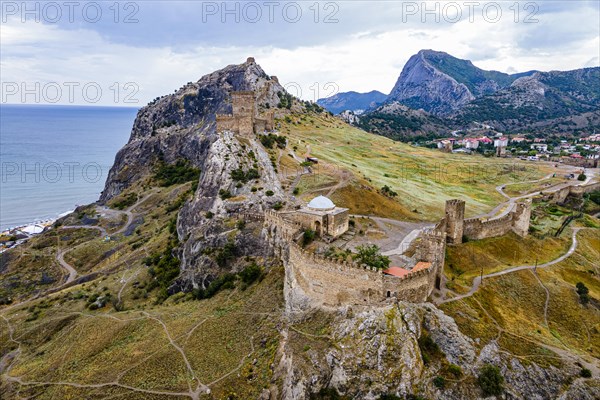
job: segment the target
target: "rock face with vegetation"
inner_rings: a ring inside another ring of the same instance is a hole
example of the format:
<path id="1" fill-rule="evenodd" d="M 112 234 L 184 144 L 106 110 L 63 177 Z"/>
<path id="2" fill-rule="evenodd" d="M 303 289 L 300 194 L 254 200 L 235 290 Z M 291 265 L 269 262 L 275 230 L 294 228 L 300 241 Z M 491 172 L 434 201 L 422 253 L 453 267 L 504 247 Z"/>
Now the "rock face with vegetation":
<path id="1" fill-rule="evenodd" d="M 495 71 L 486 71 L 476 67 L 469 61 L 456 58 L 446 53 L 429 50 L 422 50 L 410 58 L 405 66 L 389 96 L 386 102 L 398 101 L 414 109 L 421 109 L 439 115 L 447 115 L 461 108 L 476 98 L 493 93 L 500 89 L 508 86 L 518 77 L 532 73 L 510 75 Z"/>
<path id="2" fill-rule="evenodd" d="M 493 94 L 476 99 L 461 110 L 456 116 L 456 121 L 460 123 L 468 123 L 474 121 L 485 122 L 492 125 L 501 130 L 517 130 L 541 128 L 551 128 L 570 131 L 592 131 L 600 125 L 600 67 L 567 71 L 537 72 L 531 75 L 517 79 L 509 86 Z"/>
<path id="3" fill-rule="evenodd" d="M 114 164 L 109 173 L 100 201 L 106 201 L 117 195 L 125 188 L 150 171 L 157 160 L 161 159 L 170 164 L 180 159 L 188 160 L 192 165 L 201 168 L 207 157 L 211 144 L 215 139 L 215 113 L 231 113 L 230 92 L 252 90 L 256 92 L 258 108 L 275 107 L 281 102 L 278 94 L 286 93 L 282 86 L 263 71 L 264 70 L 250 58 L 246 63 L 229 66 L 204 76 L 196 82 L 189 82 L 172 94 L 158 97 L 139 111 L 134 123 L 129 141 L 117 154 Z"/>
<path id="4" fill-rule="evenodd" d="M 430 304 L 414 304 L 401 302 L 380 308 L 343 308 L 336 311 L 314 313 L 295 323 L 284 335 L 282 355 L 276 374 L 281 374 L 282 383 L 282 398 L 291 399 L 328 398 L 319 396 L 339 396 L 330 398 L 350 399 L 354 398 L 367 399 L 472 399 L 498 395 L 508 399 L 555 399 L 562 395 L 564 399 L 575 399 L 580 394 L 584 400 L 600 394 L 600 390 L 573 385 L 563 392 L 563 385 L 567 386 L 578 372 L 574 366 L 559 369 L 552 366 L 544 368 L 532 363 L 523 364 L 522 360 L 500 350 L 494 340 L 482 348 L 472 339 L 460 332 L 454 320 Z"/>
<path id="5" fill-rule="evenodd" d="M 245 217 L 234 213 L 260 213 L 283 201 L 281 186 L 268 155 L 257 139 L 240 139 L 230 133 L 216 134 L 215 113 L 231 113 L 230 93 L 234 91 L 255 91 L 257 109 L 277 108 L 282 99 L 290 98 L 277 80 L 268 75 L 250 57 L 244 64 L 231 65 L 203 77 L 195 83 L 188 83 L 174 93 L 158 98 L 139 111 L 128 143 L 118 152 L 100 200 L 106 202 L 136 181 L 156 170 L 157 165 L 183 164 L 181 170 L 172 173 L 180 176 L 187 166 L 200 169 L 200 176 L 190 200 L 182 199 L 182 208 L 177 219 L 178 252 L 182 274 L 171 291 L 186 289 L 206 289 L 210 283 L 220 275 L 236 269 L 230 260 L 246 256 L 265 256 L 265 247 L 259 236 L 254 234 L 252 224 L 245 225 Z"/>
<path id="6" fill-rule="evenodd" d="M 600 67 L 588 68 L 570 71 L 528 72 L 512 74 L 483 70 L 473 65 L 471 61 L 459 59 L 446 53 L 430 50 L 421 50 L 409 59 L 389 95 L 380 107 L 370 110 L 352 123 L 368 131 L 401 140 L 410 140 L 416 137 L 443 136 L 451 129 L 461 129 L 472 127 L 475 122 L 490 125 L 498 130 L 514 132 L 544 129 L 559 133 L 592 133 L 600 127 Z M 407 108 L 401 110 L 398 105 Z"/>

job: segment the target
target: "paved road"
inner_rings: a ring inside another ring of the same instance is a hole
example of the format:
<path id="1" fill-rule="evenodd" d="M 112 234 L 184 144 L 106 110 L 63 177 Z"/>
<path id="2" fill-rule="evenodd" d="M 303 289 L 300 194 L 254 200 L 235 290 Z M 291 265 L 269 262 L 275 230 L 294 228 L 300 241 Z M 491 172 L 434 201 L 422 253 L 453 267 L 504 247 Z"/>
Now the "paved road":
<path id="1" fill-rule="evenodd" d="M 582 229 L 586 228 L 573 228 L 572 239 L 572 243 L 567 253 L 547 263 L 537 265 L 538 268 L 544 268 L 558 263 L 562 261 L 573 254 L 577 247 L 578 242 L 576 235 Z M 441 304 L 453 302 L 472 296 L 479 288 L 482 282 L 481 276 L 474 278 L 473 283 L 468 293 L 448 299 L 434 299 L 434 303 Z M 488 274 L 483 275 L 484 280 L 486 278 L 496 277 L 523 270 L 534 270 L 536 267 L 535 265 L 521 265 L 523 266 L 518 266 L 508 269 Z"/>

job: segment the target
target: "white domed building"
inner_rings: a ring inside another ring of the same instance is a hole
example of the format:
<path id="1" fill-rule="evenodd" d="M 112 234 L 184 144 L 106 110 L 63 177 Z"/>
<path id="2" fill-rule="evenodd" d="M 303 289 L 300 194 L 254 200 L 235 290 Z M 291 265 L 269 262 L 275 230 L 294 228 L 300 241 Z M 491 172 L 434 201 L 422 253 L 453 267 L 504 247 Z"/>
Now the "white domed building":
<path id="1" fill-rule="evenodd" d="M 342 235 L 348 230 L 349 216 L 349 210 L 346 208 L 337 207 L 330 199 L 324 196 L 317 196 L 310 201 L 307 205 L 299 210 L 295 214 L 295 219 L 305 228 L 314 230 L 320 236 L 324 239 L 334 239 Z"/>

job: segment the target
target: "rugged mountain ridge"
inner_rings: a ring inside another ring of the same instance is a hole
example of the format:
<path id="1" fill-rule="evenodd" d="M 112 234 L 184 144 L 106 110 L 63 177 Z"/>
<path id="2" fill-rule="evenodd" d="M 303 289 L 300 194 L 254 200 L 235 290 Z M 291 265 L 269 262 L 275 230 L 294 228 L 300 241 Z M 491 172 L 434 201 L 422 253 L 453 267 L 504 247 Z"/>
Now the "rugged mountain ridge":
<path id="1" fill-rule="evenodd" d="M 330 97 L 320 99 L 316 100 L 318 104 L 334 114 L 338 114 L 343 111 L 348 110 L 355 112 L 360 111 L 358 110 L 364 111 L 368 109 L 373 108 L 382 103 L 386 100 L 388 96 L 378 91 L 374 90 L 366 93 L 359 93 L 354 91 L 338 93 Z"/>
<path id="2" fill-rule="evenodd" d="M 600 67 L 579 69 L 570 71 L 553 71 L 547 72 L 531 71 L 514 74 L 483 70 L 473 65 L 471 61 L 459 59 L 446 53 L 430 50 L 421 50 L 409 59 L 384 104 L 353 120 L 354 124 L 372 132 L 396 139 L 407 140 L 431 135 L 444 136 L 449 130 L 469 128 L 473 122 L 483 123 L 508 132 L 532 131 L 541 130 L 561 134 L 591 133 L 600 126 Z M 421 110 L 420 115 L 413 110 Z"/>
<path id="3" fill-rule="evenodd" d="M 501 88 L 509 86 L 512 82 L 523 74 L 510 75 L 495 71 L 486 71 L 476 67 L 469 61 L 456 58 L 446 53 L 429 50 L 422 50 L 410 58 L 404 67 L 396 83 L 388 97 L 387 102 L 397 101 L 415 109 L 421 109 L 439 115 L 447 115 L 459 109 L 471 101 L 478 97 L 495 92 Z"/>
<path id="4" fill-rule="evenodd" d="M 464 124 L 474 121 L 484 122 L 495 126 L 499 129 L 508 130 L 519 130 L 540 128 L 558 130 L 586 130 L 590 131 L 600 126 L 600 67 L 566 71 L 537 72 L 532 75 L 517 79 L 510 86 L 490 95 L 476 99 L 457 112 L 454 118 L 459 124 Z"/>

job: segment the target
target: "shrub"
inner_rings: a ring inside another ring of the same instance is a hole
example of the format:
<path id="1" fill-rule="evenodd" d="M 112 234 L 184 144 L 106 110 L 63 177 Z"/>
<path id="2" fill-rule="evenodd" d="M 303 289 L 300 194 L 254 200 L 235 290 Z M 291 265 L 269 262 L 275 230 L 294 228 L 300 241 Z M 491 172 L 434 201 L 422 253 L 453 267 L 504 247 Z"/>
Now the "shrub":
<path id="1" fill-rule="evenodd" d="M 266 148 L 272 149 L 274 144 L 276 144 L 278 148 L 283 149 L 285 148 L 287 144 L 287 140 L 285 137 L 269 133 L 269 134 L 265 135 L 261 135 L 260 138 L 261 144 Z"/>
<path id="2" fill-rule="evenodd" d="M 216 257 L 216 263 L 221 267 L 225 267 L 229 261 L 235 257 L 236 249 L 234 241 L 228 241 L 225 245 L 219 252 Z"/>
<path id="3" fill-rule="evenodd" d="M 368 266 L 373 267 L 380 269 L 388 268 L 390 263 L 389 257 L 385 256 L 380 253 L 380 248 L 376 245 L 361 245 L 356 248 L 357 253 L 354 257 L 356 261 L 360 264 L 364 264 Z"/>
<path id="4" fill-rule="evenodd" d="M 122 210 L 133 205 L 137 201 L 138 197 L 137 194 L 133 193 L 128 193 L 127 195 L 115 202 L 113 204 L 114 207 L 120 210 Z M 80 217 L 81 218 L 84 216 Z"/>
<path id="5" fill-rule="evenodd" d="M 589 301 L 589 290 L 585 285 L 584 283 L 580 282 L 579 281 L 576 285 L 576 289 L 579 296 L 582 304 L 587 304 Z"/>
<path id="6" fill-rule="evenodd" d="M 584 378 L 591 378 L 592 376 L 592 374 L 590 370 L 586 368 L 582 368 L 580 372 L 580 376 Z"/>
<path id="7" fill-rule="evenodd" d="M 389 186 L 386 185 L 382 187 L 381 192 L 384 196 L 392 198 L 398 196 L 397 192 L 393 191 Z"/>
<path id="8" fill-rule="evenodd" d="M 292 193 L 294 194 L 292 195 L 298 195 L 300 191 L 298 187 L 297 187 L 295 188 L 294 189 Z"/>
<path id="9" fill-rule="evenodd" d="M 273 204 L 272 208 L 277 211 L 283 208 L 283 204 L 279 201 L 274 204 Z"/>
<path id="10" fill-rule="evenodd" d="M 453 375 L 454 377 L 458 378 L 462 376 L 462 369 L 457 365 L 453 364 L 449 364 L 447 368 L 449 373 Z"/>
<path id="11" fill-rule="evenodd" d="M 245 171 L 243 169 L 239 168 L 238 169 L 232 170 L 230 174 L 231 178 L 235 181 L 246 183 L 252 180 L 260 178 L 260 174 L 256 168 L 250 168 L 249 170 Z"/>
<path id="12" fill-rule="evenodd" d="M 270 197 L 274 195 L 274 192 L 271 190 L 267 190 L 265 193 L 265 195 Z"/>
<path id="13" fill-rule="evenodd" d="M 316 233 L 314 230 L 308 229 L 304 231 L 303 236 L 302 242 L 303 246 L 306 246 L 311 243 L 314 239 L 316 235 Z"/>
<path id="14" fill-rule="evenodd" d="M 236 224 L 237 229 L 241 230 L 245 228 L 246 224 L 246 221 L 244 220 L 238 220 Z"/>
<path id="15" fill-rule="evenodd" d="M 154 176 L 161 186 L 170 186 L 175 184 L 179 184 L 191 181 L 198 181 L 200 174 L 200 170 L 190 165 L 189 161 L 184 159 L 179 159 L 173 164 L 167 164 L 161 159 L 155 169 L 155 174 Z"/>
<path id="16" fill-rule="evenodd" d="M 582 173 L 578 175 L 577 180 L 580 181 L 584 181 L 588 178 L 587 177 L 584 173 Z"/>
<path id="17" fill-rule="evenodd" d="M 262 277 L 263 271 L 261 267 L 254 263 L 253 263 L 245 268 L 238 274 L 243 282 L 249 285 L 253 283 L 258 279 Z"/>
<path id="18" fill-rule="evenodd" d="M 220 189 L 219 191 L 219 195 L 222 200 L 225 200 L 231 198 L 232 196 L 229 190 Z"/>
<path id="19" fill-rule="evenodd" d="M 493 365 L 489 364 L 485 364 L 480 371 L 478 378 L 478 382 L 485 396 L 497 396 L 503 393 L 503 387 L 504 379 L 501 374 L 499 368 Z"/>
<path id="20" fill-rule="evenodd" d="M 235 282 L 235 275 L 230 273 L 225 273 L 210 283 L 206 289 L 195 289 L 192 293 L 194 298 L 199 300 L 213 297 L 216 294 L 223 289 L 231 289 L 235 287 L 234 280 Z"/>
<path id="21" fill-rule="evenodd" d="M 433 379 L 433 383 L 437 388 L 442 389 L 445 387 L 445 378 L 441 376 L 437 376 Z"/>
<path id="22" fill-rule="evenodd" d="M 209 211 L 205 213 L 205 217 L 208 219 L 210 219 L 214 217 L 214 213 L 210 211 Z"/>

